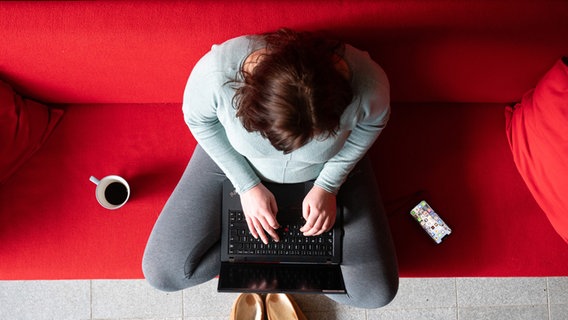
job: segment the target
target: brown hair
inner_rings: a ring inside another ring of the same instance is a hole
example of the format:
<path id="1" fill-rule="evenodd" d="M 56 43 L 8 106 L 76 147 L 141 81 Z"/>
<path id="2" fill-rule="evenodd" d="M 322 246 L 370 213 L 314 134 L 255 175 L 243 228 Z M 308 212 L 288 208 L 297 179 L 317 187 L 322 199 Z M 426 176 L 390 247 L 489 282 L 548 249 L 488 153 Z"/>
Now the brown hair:
<path id="1" fill-rule="evenodd" d="M 250 74 L 241 69 L 242 82 L 238 85 L 234 99 L 238 117 L 248 132 L 258 132 L 278 150 L 289 153 L 303 146 L 316 136 L 326 138 L 336 134 L 339 129 L 340 117 L 353 98 L 351 87 L 348 79 L 335 67 L 340 60 L 339 52 L 344 46 L 340 43 L 309 32 L 297 32 L 287 29 L 282 29 L 276 32 L 262 35 L 267 46 L 265 52 Z"/>

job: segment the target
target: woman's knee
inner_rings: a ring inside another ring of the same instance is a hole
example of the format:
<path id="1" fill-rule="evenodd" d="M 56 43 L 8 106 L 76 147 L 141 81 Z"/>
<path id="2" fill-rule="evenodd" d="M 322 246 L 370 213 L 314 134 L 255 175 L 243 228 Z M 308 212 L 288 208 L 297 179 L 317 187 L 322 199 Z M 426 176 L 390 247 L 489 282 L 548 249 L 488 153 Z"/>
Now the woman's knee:
<path id="1" fill-rule="evenodd" d="M 399 285 L 399 281 L 398 277 L 394 277 L 387 279 L 385 279 L 379 284 L 367 291 L 367 293 L 361 298 L 360 307 L 368 309 L 375 309 L 383 307 L 389 304 L 396 297 L 398 290 Z"/>
<path id="2" fill-rule="evenodd" d="M 375 304 L 371 306 L 371 309 L 375 309 L 383 307 L 391 303 L 397 295 L 399 286 L 399 278 L 397 277 L 388 280 L 388 283 L 385 283 L 384 288 L 379 296 L 376 300 Z"/>
<path id="3" fill-rule="evenodd" d="M 145 277 L 149 284 L 155 288 L 164 291 L 169 292 L 181 290 L 207 282 L 217 276 L 220 268 L 220 245 L 214 245 L 201 254 L 194 253 L 185 258 L 179 254 L 168 253 L 163 249 L 147 247 L 142 263 L 142 269 Z"/>
<path id="4" fill-rule="evenodd" d="M 155 288 L 162 291 L 171 292 L 185 289 L 185 285 L 181 285 L 180 278 L 184 279 L 179 273 L 164 265 L 163 261 L 154 257 L 145 255 L 142 262 L 142 270 L 145 278 L 150 285 Z"/>

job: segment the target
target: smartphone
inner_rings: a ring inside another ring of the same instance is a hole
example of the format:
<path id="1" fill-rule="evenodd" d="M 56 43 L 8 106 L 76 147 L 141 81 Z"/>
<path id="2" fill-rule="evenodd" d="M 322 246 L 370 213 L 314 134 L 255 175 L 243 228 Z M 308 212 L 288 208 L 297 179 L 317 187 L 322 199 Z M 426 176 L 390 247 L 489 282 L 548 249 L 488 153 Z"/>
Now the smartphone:
<path id="1" fill-rule="evenodd" d="M 451 228 L 442 220 L 439 216 L 430 206 L 427 202 L 423 200 L 412 209 L 410 213 L 414 218 L 422 227 L 430 237 L 432 239 L 438 244 L 442 242 L 445 237 L 449 236 L 452 232 Z"/>

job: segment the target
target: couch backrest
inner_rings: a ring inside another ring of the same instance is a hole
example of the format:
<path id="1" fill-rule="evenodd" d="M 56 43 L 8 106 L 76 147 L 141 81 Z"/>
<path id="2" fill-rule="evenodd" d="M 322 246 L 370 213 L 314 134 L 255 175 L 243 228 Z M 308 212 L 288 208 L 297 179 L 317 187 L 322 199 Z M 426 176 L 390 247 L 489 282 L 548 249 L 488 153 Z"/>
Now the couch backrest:
<path id="1" fill-rule="evenodd" d="M 560 56 L 568 54 L 568 1 L 344 1 L 340 0 L 276 1 L 227 0 L 223 1 L 128 1 L 0 2 L 0 75 L 29 95 L 48 102 L 67 103 L 142 103 L 181 102 L 185 81 L 194 64 L 212 45 L 238 35 L 270 31 L 282 27 L 310 30 L 327 30 L 349 43 L 367 51 L 386 71 L 391 81 L 393 101 L 502 102 L 517 101 Z"/>

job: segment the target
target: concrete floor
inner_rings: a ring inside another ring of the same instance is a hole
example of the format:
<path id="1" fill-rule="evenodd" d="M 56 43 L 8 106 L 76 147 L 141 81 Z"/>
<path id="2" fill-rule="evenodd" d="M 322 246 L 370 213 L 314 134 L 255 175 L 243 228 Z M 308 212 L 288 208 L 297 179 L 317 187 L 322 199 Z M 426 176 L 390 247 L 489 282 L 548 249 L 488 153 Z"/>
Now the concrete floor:
<path id="1" fill-rule="evenodd" d="M 359 319 L 367 320 L 390 319 L 407 319 L 411 320 L 432 319 L 472 320 L 491 319 L 563 320 L 568 319 L 568 277 L 546 278 L 402 278 L 398 295 L 392 303 L 382 309 L 365 310 L 339 305 L 324 296 L 316 295 L 293 295 L 297 302 L 310 320 Z M 238 294 L 216 293 L 217 280 L 213 280 L 200 286 L 175 293 L 163 293 L 152 288 L 143 280 L 97 280 L 63 281 L 0 281 L 0 319 L 6 320 L 15 319 L 74 319 L 132 319 L 213 320 L 228 319 L 233 301 Z"/>

